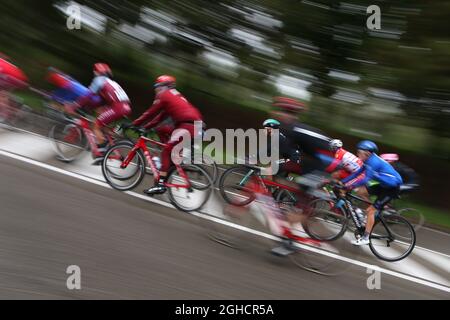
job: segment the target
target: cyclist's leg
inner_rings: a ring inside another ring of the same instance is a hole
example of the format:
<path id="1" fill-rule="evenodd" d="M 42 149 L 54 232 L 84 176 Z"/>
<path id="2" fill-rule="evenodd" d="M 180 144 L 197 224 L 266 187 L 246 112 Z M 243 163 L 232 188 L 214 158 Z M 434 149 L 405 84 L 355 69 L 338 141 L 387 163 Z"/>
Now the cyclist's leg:
<path id="1" fill-rule="evenodd" d="M 363 238 L 352 243 L 360 245 L 369 244 L 369 237 L 375 223 L 375 217 L 377 213 L 382 211 L 385 206 L 392 200 L 398 196 L 399 192 L 399 188 L 383 188 L 380 184 L 377 188 L 377 198 L 373 205 L 369 206 L 370 207 L 366 210 L 367 216 L 367 220 L 365 232 Z"/>
<path id="2" fill-rule="evenodd" d="M 170 140 L 163 149 L 161 155 L 161 162 L 162 164 L 160 172 L 160 179 L 154 187 L 148 190 L 143 191 L 149 195 L 159 194 L 166 193 L 167 189 L 165 185 L 170 167 L 174 161 L 172 160 L 173 152 L 174 148 L 180 144 L 183 141 L 184 137 L 188 135 L 192 138 L 194 134 L 195 130 L 194 125 L 188 124 L 182 124 L 177 127 L 173 132 Z M 179 159 L 175 160 L 181 160 L 181 154 Z"/>
<path id="3" fill-rule="evenodd" d="M 131 109 L 129 105 L 125 103 L 119 103 L 109 108 L 108 108 L 99 115 L 94 125 L 93 131 L 97 139 L 98 145 L 104 145 L 106 142 L 102 129 L 110 124 L 123 118 L 131 114 Z"/>
<path id="4" fill-rule="evenodd" d="M 161 142 L 163 143 L 167 143 L 169 142 L 173 132 L 175 129 L 175 127 L 171 125 L 167 124 L 168 125 L 162 125 L 157 127 L 155 131 L 159 137 Z"/>

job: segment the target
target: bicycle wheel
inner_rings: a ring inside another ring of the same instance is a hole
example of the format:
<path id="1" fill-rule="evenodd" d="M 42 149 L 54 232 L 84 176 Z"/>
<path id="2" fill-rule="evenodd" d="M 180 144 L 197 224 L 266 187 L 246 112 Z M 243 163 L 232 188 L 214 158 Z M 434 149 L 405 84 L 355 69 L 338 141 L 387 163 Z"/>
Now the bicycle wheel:
<path id="1" fill-rule="evenodd" d="M 217 163 L 211 158 L 205 155 L 203 155 L 203 161 L 201 164 L 197 164 L 199 165 L 209 174 L 214 185 L 216 184 L 218 177 L 218 171 L 219 171 Z M 196 164 L 198 163 L 193 162 Z"/>
<path id="2" fill-rule="evenodd" d="M 276 201 L 281 204 L 295 206 L 299 200 L 298 199 L 297 195 L 294 193 L 284 189 L 277 191 L 276 194 Z"/>
<path id="3" fill-rule="evenodd" d="M 225 201 L 230 204 L 237 206 L 243 206 L 247 205 L 251 203 L 255 200 L 255 196 L 253 192 L 246 186 L 251 177 L 254 173 L 251 169 L 241 166 L 236 166 L 238 167 L 233 167 L 225 171 L 221 178 L 219 182 L 219 189 L 222 196 Z"/>
<path id="4" fill-rule="evenodd" d="M 289 255 L 289 257 L 294 264 L 301 268 L 311 272 L 327 276 L 335 276 L 343 273 L 349 270 L 353 265 L 345 261 L 345 258 L 357 259 L 360 254 L 360 250 L 351 244 L 352 235 L 349 232 L 348 236 L 343 237 L 332 242 L 327 242 L 325 241 L 316 243 L 312 242 L 301 243 L 296 245 L 297 249 L 293 254 Z"/>
<path id="5" fill-rule="evenodd" d="M 102 172 L 105 179 L 112 188 L 121 191 L 128 191 L 133 189 L 141 183 L 145 175 L 145 158 L 140 150 L 137 151 L 129 164 L 126 168 L 122 168 L 122 163 L 132 151 L 135 146 L 129 142 L 122 142 L 110 148 L 107 152 L 104 160 L 102 164 Z"/>
<path id="6" fill-rule="evenodd" d="M 310 203 L 307 214 L 309 216 L 303 224 L 305 231 L 311 238 L 322 241 L 333 241 L 342 237 L 346 232 L 348 224 L 348 220 L 344 212 L 340 209 L 336 207 L 334 201 L 319 199 Z"/>
<path id="7" fill-rule="evenodd" d="M 414 249 L 416 241 L 416 235 L 413 226 L 404 218 L 398 215 L 385 215 L 376 222 L 370 236 L 370 241 L 369 245 L 372 252 L 375 256 L 384 261 L 393 262 L 401 260 L 407 257 Z"/>
<path id="8" fill-rule="evenodd" d="M 52 127 L 49 133 L 49 137 L 52 141 L 58 160 L 69 163 L 75 161 L 81 156 L 82 152 L 88 149 L 88 142 L 83 132 L 79 127 L 74 124 L 69 124 L 59 123 Z"/>
<path id="9" fill-rule="evenodd" d="M 265 222 L 264 218 L 261 214 L 258 219 L 259 212 L 254 212 L 253 206 L 236 206 L 228 204 L 223 207 L 222 212 L 218 212 L 213 214 L 205 213 L 199 218 L 201 227 L 205 230 L 206 236 L 211 240 L 225 246 L 235 249 L 248 249 L 258 244 L 265 239 L 248 232 L 251 230 L 266 232 Z M 267 248 L 267 243 L 262 247 Z"/>
<path id="10" fill-rule="evenodd" d="M 171 203 L 178 209 L 185 212 L 190 212 L 198 210 L 203 207 L 210 197 L 213 189 L 213 184 L 211 179 L 204 169 L 196 165 L 188 165 L 186 164 L 181 166 L 187 177 L 191 185 L 191 189 L 179 187 L 169 187 L 168 193 Z M 185 179 L 180 174 L 176 168 L 172 168 L 172 169 L 168 176 L 167 183 L 170 184 L 181 185 L 186 183 Z"/>

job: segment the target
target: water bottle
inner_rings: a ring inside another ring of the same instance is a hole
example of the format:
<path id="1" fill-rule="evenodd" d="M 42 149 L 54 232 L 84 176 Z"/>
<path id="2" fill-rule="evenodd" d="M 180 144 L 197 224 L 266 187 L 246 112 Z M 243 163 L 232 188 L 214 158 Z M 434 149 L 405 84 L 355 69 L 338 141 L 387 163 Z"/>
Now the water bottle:
<path id="1" fill-rule="evenodd" d="M 159 157 L 153 157 L 152 159 L 157 169 L 157 170 L 161 170 L 162 166 L 161 161 Z"/>
<path id="2" fill-rule="evenodd" d="M 366 218 L 363 212 L 360 208 L 356 208 L 355 211 L 355 212 L 357 215 L 358 219 L 360 222 L 365 224 L 366 223 L 366 219 L 364 218 Z"/>

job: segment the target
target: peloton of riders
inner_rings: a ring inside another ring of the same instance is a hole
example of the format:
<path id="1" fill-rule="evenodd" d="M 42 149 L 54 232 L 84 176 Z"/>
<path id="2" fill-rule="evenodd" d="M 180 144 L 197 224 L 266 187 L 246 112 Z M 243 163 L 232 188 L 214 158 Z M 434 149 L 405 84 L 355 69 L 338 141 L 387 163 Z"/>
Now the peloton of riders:
<path id="1" fill-rule="evenodd" d="M 374 142 L 366 140 L 358 143 L 356 156 L 345 149 L 341 140 L 331 138 L 322 131 L 299 121 L 299 115 L 308 110 L 304 104 L 293 99 L 281 97 L 275 97 L 271 117 L 262 124 L 270 138 L 272 130 L 280 129 L 279 155 L 285 160 L 279 172 L 280 177 L 287 177 L 289 173 L 305 175 L 316 171 L 330 173 L 333 179 L 341 181 L 342 187 L 345 191 L 355 190 L 359 195 L 367 199 L 373 194 L 378 198 L 366 211 L 367 215 L 366 231 L 363 237 L 352 242 L 356 245 L 365 245 L 369 242 L 368 238 L 375 221 L 375 213 L 399 195 L 401 185 L 403 190 L 412 190 L 417 188 L 419 184 L 418 177 L 412 169 L 399 162 L 399 157 L 395 154 L 386 154 L 378 156 L 378 147 Z M 93 70 L 94 78 L 88 89 L 74 79 L 54 69 L 49 70 L 48 81 L 57 87 L 52 96 L 55 101 L 65 106 L 66 111 L 72 114 L 80 107 L 91 110 L 102 108 L 93 128 L 99 149 L 95 164 L 99 164 L 103 160 L 107 145 L 102 128 L 131 114 L 131 104 L 128 96 L 120 85 L 112 79 L 113 74 L 111 69 L 106 63 L 96 63 Z M 176 79 L 168 74 L 157 78 L 154 85 L 155 99 L 151 107 L 140 117 L 131 124 L 136 127 L 142 126 L 146 129 L 154 128 L 160 137 L 161 141 L 167 144 L 162 153 L 161 178 L 154 187 L 144 191 L 147 195 L 164 194 L 167 190 L 165 184 L 171 164 L 172 149 L 182 141 L 185 132 L 191 137 L 196 136 L 194 122 L 203 121 L 202 115 L 176 88 Z M 23 72 L 0 55 L 0 103 L 5 103 L 11 90 L 26 87 L 28 80 Z M 164 120 L 171 118 L 173 125 L 163 125 Z M 375 181 L 377 185 L 369 185 L 369 181 Z"/>

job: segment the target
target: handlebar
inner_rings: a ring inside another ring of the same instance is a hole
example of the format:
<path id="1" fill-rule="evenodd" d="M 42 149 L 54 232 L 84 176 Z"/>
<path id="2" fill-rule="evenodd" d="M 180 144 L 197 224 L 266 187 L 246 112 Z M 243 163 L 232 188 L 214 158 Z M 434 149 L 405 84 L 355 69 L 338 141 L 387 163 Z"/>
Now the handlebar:
<path id="1" fill-rule="evenodd" d="M 130 130 L 137 133 L 141 137 L 146 135 L 149 133 L 147 129 L 140 127 L 133 126 L 125 123 L 119 126 L 118 131 L 123 131 L 126 138 L 129 138 L 126 133 L 128 129 L 129 130 Z"/>

